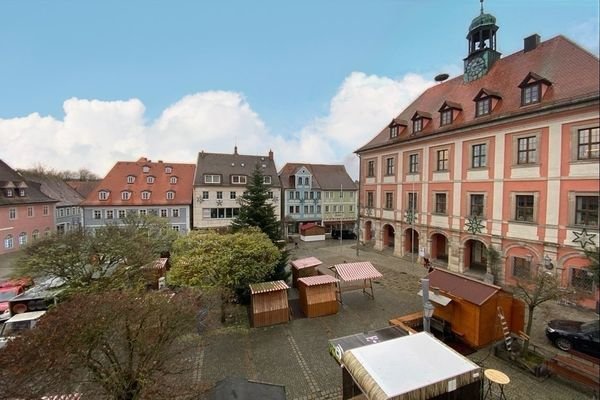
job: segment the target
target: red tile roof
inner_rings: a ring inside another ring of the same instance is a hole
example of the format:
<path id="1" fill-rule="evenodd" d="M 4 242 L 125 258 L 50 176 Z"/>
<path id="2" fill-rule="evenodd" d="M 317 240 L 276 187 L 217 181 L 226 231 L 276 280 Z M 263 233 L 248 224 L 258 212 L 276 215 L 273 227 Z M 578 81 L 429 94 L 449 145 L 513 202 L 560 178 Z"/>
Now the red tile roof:
<path id="1" fill-rule="evenodd" d="M 429 275 L 429 284 L 431 289 L 440 289 L 448 294 L 468 301 L 475 304 L 480 305 L 484 303 L 501 289 L 500 287 L 470 278 L 456 273 L 435 268 Z"/>
<path id="2" fill-rule="evenodd" d="M 81 205 L 86 206 L 139 206 L 192 204 L 193 194 L 193 182 L 196 165 L 192 164 L 186 164 L 163 162 L 152 162 L 143 157 L 135 162 L 127 162 L 123 161 L 117 162 L 102 181 L 89 194 Z M 121 200 L 121 191 L 131 191 L 131 200 Z M 107 200 L 99 200 L 100 191 L 109 191 L 110 195 Z M 151 191 L 150 200 L 142 200 L 142 191 Z M 167 191 L 175 191 L 175 196 L 173 200 L 167 200 Z M 154 183 L 147 183 L 147 176 L 155 177 Z M 135 178 L 132 184 L 127 183 L 127 176 L 131 176 Z M 170 183 L 170 177 L 177 177 L 177 184 Z M 167 167 L 171 168 L 171 173 L 164 172 Z M 148 172 L 144 172 L 143 167 L 148 167 Z"/>
<path id="3" fill-rule="evenodd" d="M 527 52 L 520 51 L 498 60 L 486 75 L 479 79 L 464 83 L 462 75 L 429 88 L 394 119 L 399 120 L 409 120 L 417 113 L 430 112 L 433 119 L 414 137 L 410 126 L 402 130 L 397 138 L 390 139 L 389 124 L 366 145 L 356 151 L 357 153 L 390 144 L 402 142 L 429 135 L 446 132 L 483 123 L 523 114 L 527 114 L 553 106 L 570 103 L 576 100 L 597 100 L 600 96 L 599 59 L 563 36 L 557 36 L 542 43 L 536 48 Z M 518 85 L 528 76 L 538 77 L 551 83 L 541 102 L 533 105 L 521 106 L 521 90 Z M 475 117 L 476 104 L 473 100 L 482 89 L 501 99 L 488 116 Z M 440 127 L 440 115 L 438 111 L 443 103 L 449 101 L 463 109 L 452 124 Z"/>

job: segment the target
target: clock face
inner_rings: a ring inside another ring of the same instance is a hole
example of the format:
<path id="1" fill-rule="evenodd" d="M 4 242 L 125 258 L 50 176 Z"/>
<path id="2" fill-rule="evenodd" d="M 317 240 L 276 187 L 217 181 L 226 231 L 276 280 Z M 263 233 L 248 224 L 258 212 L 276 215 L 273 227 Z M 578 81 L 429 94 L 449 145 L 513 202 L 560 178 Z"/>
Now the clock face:
<path id="1" fill-rule="evenodd" d="M 465 72 L 468 76 L 470 80 L 476 79 L 482 76 L 486 68 L 486 63 L 484 59 L 480 57 L 478 57 L 469 61 L 466 67 Z"/>

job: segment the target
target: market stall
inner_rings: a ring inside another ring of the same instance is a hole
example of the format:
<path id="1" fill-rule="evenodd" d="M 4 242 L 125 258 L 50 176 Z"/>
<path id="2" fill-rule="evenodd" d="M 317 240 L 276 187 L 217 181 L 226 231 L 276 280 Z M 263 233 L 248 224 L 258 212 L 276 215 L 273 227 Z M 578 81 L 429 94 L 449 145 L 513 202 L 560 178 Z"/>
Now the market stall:
<path id="1" fill-rule="evenodd" d="M 374 299 L 373 284 L 373 279 L 377 279 L 383 276 L 372 264 L 372 262 L 365 262 L 346 263 L 334 265 L 331 269 L 334 271 L 335 275 L 340 281 L 338 285 L 338 299 L 342 304 L 342 291 L 358 290 L 362 290 L 363 293 Z"/>
<path id="2" fill-rule="evenodd" d="M 337 314 L 339 306 L 336 295 L 337 287 L 339 280 L 329 275 L 317 275 L 298 279 L 298 287 L 300 295 L 300 302 L 303 313 L 309 318 L 327 315 Z"/>
<path id="3" fill-rule="evenodd" d="M 320 260 L 314 257 L 306 258 L 295 260 L 291 262 L 292 270 L 292 285 L 297 288 L 297 282 L 298 278 L 317 275 L 317 267 L 323 263 Z"/>
<path id="4" fill-rule="evenodd" d="M 287 323 L 289 320 L 289 311 L 287 291 L 290 287 L 282 280 L 277 281 L 258 283 L 249 285 L 251 294 L 251 311 L 252 327 L 258 327 L 267 326 L 282 323 Z"/>

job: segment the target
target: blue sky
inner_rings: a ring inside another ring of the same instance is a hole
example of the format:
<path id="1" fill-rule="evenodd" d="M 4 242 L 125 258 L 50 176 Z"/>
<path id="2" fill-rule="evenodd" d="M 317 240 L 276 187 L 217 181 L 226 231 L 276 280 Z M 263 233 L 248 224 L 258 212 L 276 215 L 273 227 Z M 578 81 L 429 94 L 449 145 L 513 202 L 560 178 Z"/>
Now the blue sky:
<path id="1" fill-rule="evenodd" d="M 226 1 L 32 1 L 0 1 L 0 137 L 14 139 L 15 146 L 0 147 L 0 157 L 15 167 L 28 167 L 38 163 L 59 169 L 89 168 L 102 175 L 118 160 L 136 159 L 141 155 L 173 161 L 194 162 L 197 151 L 230 151 L 236 142 L 246 154 L 262 154 L 273 148 L 279 168 L 286 162 L 343 162 L 353 169 L 352 151 L 378 132 L 381 127 L 429 84 L 436 73 L 460 74 L 467 45 L 465 38 L 470 20 L 479 13 L 479 1 L 418 0 L 356 1 Z M 523 37 L 539 32 L 543 40 L 562 33 L 598 54 L 598 2 L 594 0 L 487 0 L 483 7 L 498 18 L 498 48 L 505 56 L 521 48 Z"/>

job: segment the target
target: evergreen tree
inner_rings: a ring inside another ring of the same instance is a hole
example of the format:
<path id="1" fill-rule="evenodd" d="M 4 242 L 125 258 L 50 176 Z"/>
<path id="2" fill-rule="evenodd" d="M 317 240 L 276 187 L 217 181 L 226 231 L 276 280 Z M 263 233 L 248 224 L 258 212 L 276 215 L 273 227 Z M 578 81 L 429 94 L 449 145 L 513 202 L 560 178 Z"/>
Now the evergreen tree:
<path id="1" fill-rule="evenodd" d="M 257 164 L 247 187 L 247 190 L 239 200 L 240 208 L 238 216 L 233 219 L 231 226 L 234 232 L 249 227 L 257 227 L 262 230 L 281 251 L 281 255 L 273 273 L 265 277 L 266 281 L 279 280 L 287 280 L 290 274 L 286 269 L 289 259 L 289 254 L 281 240 L 281 234 L 280 223 L 277 219 L 275 213 L 275 206 L 269 202 L 269 189 L 264 183 L 264 177 L 260 168 Z"/>
<path id="2" fill-rule="evenodd" d="M 231 226 L 234 232 L 250 227 L 258 227 L 275 243 L 281 239 L 280 223 L 277 219 L 275 213 L 275 206 L 269 202 L 269 192 L 268 188 L 264 183 L 264 177 L 258 165 L 257 164 L 247 186 L 247 190 L 239 200 L 240 207 L 239 211 L 239 215 L 234 218 Z"/>

